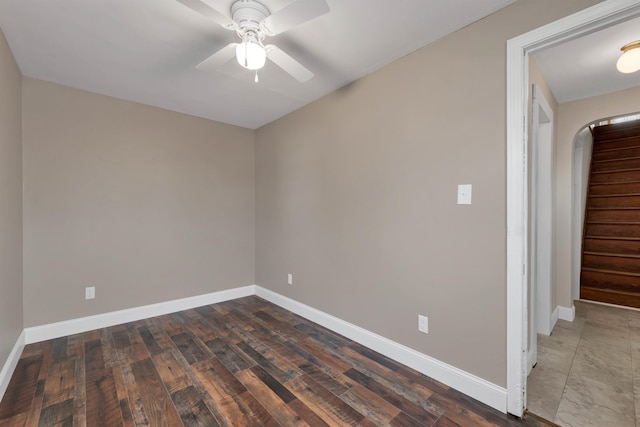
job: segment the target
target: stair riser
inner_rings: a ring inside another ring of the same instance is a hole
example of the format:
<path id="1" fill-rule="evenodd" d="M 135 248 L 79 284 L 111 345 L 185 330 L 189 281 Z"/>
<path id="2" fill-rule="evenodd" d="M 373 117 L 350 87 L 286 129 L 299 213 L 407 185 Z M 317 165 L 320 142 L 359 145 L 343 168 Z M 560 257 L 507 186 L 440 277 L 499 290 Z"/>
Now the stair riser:
<path id="1" fill-rule="evenodd" d="M 584 241 L 584 251 L 597 252 L 616 253 L 632 255 L 640 255 L 640 241 L 624 241 L 600 239 L 591 239 L 587 237 Z"/>
<path id="2" fill-rule="evenodd" d="M 604 173 L 592 173 L 590 178 L 590 182 L 594 184 L 603 183 L 636 181 L 640 180 L 640 170 L 638 171 L 611 171 Z"/>
<path id="3" fill-rule="evenodd" d="M 587 209 L 587 221 L 607 221 L 611 222 L 628 221 L 635 221 L 640 222 L 640 209 L 623 210 L 617 209 L 599 210 Z"/>
<path id="4" fill-rule="evenodd" d="M 640 208 L 640 196 L 620 196 L 618 197 L 590 197 L 588 200 L 588 207 L 595 208 L 606 208 L 629 207 Z"/>
<path id="5" fill-rule="evenodd" d="M 592 161 L 610 160 L 626 158 L 631 157 L 640 157 L 640 140 L 629 148 L 612 151 L 609 151 L 602 147 L 603 143 L 599 145 L 597 150 L 594 149 L 592 157 Z"/>
<path id="6" fill-rule="evenodd" d="M 640 238 L 640 224 L 593 224 L 587 223 L 586 228 L 586 235 L 591 236 L 604 236 L 627 237 L 636 237 Z"/>
<path id="7" fill-rule="evenodd" d="M 603 195 L 620 194 L 624 194 L 635 193 L 640 194 L 640 182 L 631 182 L 629 183 L 618 183 L 614 184 L 602 185 L 591 184 L 589 188 L 589 195 Z"/>
<path id="8" fill-rule="evenodd" d="M 636 158 L 633 159 L 620 159 L 613 161 L 602 162 L 602 163 L 597 162 L 593 162 L 591 166 L 591 172 L 610 171 L 627 169 L 640 168 L 640 159 Z"/>
<path id="9" fill-rule="evenodd" d="M 616 139 L 610 139 L 595 141 L 593 145 L 593 153 L 599 152 L 602 150 L 606 150 L 620 148 L 629 148 L 639 144 L 640 136 L 629 136 L 624 138 Z"/>
<path id="10" fill-rule="evenodd" d="M 613 125 L 596 127 L 594 130 L 594 140 L 598 141 L 602 141 L 612 139 L 625 138 L 633 136 L 640 136 L 640 127 L 637 122 L 633 122 L 621 123 Z"/>
<path id="11" fill-rule="evenodd" d="M 581 286 L 604 290 L 609 289 L 621 292 L 638 293 L 640 297 L 640 277 L 629 276 L 587 271 L 583 271 L 581 275 Z"/>
<path id="12" fill-rule="evenodd" d="M 635 258 L 627 258 L 615 256 L 610 256 L 592 255 L 584 254 L 582 262 L 582 266 L 585 268 L 592 268 L 633 273 L 640 273 L 640 260 Z"/>
<path id="13" fill-rule="evenodd" d="M 640 295 L 621 295 L 597 289 L 581 288 L 580 295 L 581 299 L 619 305 L 624 305 L 630 307 L 640 308 Z"/>

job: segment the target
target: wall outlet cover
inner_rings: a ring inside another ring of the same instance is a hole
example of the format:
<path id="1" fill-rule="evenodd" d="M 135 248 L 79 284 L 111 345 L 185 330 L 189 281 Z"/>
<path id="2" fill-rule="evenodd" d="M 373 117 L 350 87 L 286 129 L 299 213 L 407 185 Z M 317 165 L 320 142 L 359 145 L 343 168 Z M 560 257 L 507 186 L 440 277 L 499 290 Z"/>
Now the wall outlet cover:
<path id="1" fill-rule="evenodd" d="M 428 334 L 428 317 L 420 315 L 418 317 L 418 330 L 423 333 Z"/>

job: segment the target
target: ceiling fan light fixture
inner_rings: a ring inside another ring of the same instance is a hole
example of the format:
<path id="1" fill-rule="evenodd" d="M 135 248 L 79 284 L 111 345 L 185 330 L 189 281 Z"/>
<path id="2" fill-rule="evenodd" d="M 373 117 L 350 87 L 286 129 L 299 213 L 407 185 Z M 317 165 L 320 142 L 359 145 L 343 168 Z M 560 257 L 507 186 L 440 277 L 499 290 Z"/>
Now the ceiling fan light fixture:
<path id="1" fill-rule="evenodd" d="M 266 59 L 266 52 L 263 46 L 257 43 L 249 41 L 244 41 L 236 47 L 236 59 L 241 66 L 250 70 L 257 70 L 264 67 Z"/>
<path id="2" fill-rule="evenodd" d="M 627 44 L 621 48 L 622 53 L 623 52 L 622 56 L 618 59 L 617 64 L 617 69 L 622 73 L 632 73 L 640 70 L 640 40 L 638 40 Z"/>

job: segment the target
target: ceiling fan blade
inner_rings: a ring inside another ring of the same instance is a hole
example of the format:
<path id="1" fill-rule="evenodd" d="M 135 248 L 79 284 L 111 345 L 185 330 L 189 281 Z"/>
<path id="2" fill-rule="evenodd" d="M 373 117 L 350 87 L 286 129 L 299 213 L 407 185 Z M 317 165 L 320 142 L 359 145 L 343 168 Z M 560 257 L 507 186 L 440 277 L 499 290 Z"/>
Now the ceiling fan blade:
<path id="1" fill-rule="evenodd" d="M 231 25 L 233 25 L 233 21 L 228 17 L 224 14 L 211 6 L 204 0 L 177 0 L 178 2 L 195 11 L 226 28 Z"/>
<path id="2" fill-rule="evenodd" d="M 314 75 L 314 74 L 285 52 L 273 45 L 266 46 L 267 52 L 267 57 L 277 65 L 300 82 L 305 82 L 311 79 Z"/>
<path id="3" fill-rule="evenodd" d="M 264 26 L 274 35 L 281 33 L 289 29 L 327 13 L 331 10 L 325 0 L 294 0 L 293 2 L 264 19 Z"/>
<path id="4" fill-rule="evenodd" d="M 196 66 L 196 69 L 203 71 L 211 71 L 216 69 L 230 60 L 236 56 L 236 48 L 238 45 L 238 43 L 231 43 L 219 50 Z"/>

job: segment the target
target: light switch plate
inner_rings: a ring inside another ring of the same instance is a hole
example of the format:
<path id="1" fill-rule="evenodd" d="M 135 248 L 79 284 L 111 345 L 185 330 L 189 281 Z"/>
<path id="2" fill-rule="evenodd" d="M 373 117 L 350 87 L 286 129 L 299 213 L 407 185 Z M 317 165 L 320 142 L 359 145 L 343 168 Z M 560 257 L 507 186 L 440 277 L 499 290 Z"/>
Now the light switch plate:
<path id="1" fill-rule="evenodd" d="M 471 203 L 472 191 L 472 185 L 470 184 L 467 184 L 463 185 L 458 185 L 458 193 L 457 204 L 462 205 L 470 205 Z"/>

